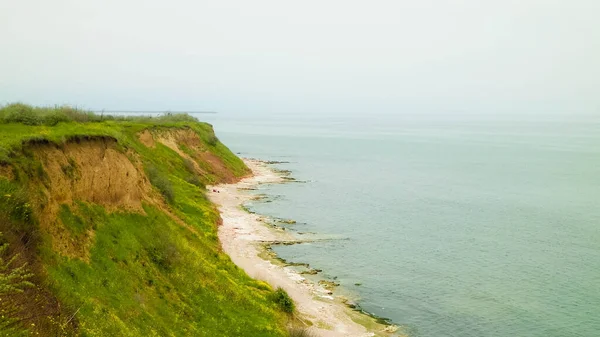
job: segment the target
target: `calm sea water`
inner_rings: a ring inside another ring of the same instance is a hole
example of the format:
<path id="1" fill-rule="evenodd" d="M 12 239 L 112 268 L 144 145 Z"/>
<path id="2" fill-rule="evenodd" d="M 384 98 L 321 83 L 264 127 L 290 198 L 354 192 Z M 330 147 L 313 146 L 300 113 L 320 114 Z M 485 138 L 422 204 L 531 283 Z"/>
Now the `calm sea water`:
<path id="1" fill-rule="evenodd" d="M 277 253 L 289 260 L 309 263 L 312 267 L 324 270 L 324 276 L 337 278 L 345 288 L 358 293 L 363 309 L 403 326 L 411 336 L 530 336 L 551 337 L 600 336 L 600 116 L 475 116 L 415 115 L 364 117 L 314 117 L 288 116 L 249 118 L 218 115 L 209 117 L 222 141 L 240 155 L 291 162 L 280 167 L 293 171 L 293 177 L 308 182 L 271 186 L 265 189 L 274 202 L 253 205 L 259 213 L 298 220 L 289 228 L 335 239 L 320 242 L 278 248 Z"/>

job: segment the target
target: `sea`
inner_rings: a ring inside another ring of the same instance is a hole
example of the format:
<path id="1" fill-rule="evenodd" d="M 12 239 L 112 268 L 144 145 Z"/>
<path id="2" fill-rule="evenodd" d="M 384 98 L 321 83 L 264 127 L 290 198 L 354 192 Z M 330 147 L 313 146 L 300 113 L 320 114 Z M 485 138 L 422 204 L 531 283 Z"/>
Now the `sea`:
<path id="1" fill-rule="evenodd" d="M 223 114 L 196 116 L 212 124 L 220 140 L 240 156 L 282 162 L 274 167 L 290 171 L 296 181 L 263 187 L 260 192 L 268 195 L 268 202 L 257 202 L 249 206 L 258 213 L 281 219 L 293 219 L 297 223 L 283 225 L 300 238 L 309 237 L 311 242 L 289 246 L 274 246 L 275 252 L 288 261 L 309 263 L 312 268 L 323 270 L 320 277 L 335 280 L 345 292 L 352 294 L 364 311 L 389 320 L 400 327 L 400 332 L 412 337 L 480 336 L 585 337 L 600 336 L 600 115 L 564 114 L 389 113 L 377 115 L 313 114 L 229 115 Z"/>

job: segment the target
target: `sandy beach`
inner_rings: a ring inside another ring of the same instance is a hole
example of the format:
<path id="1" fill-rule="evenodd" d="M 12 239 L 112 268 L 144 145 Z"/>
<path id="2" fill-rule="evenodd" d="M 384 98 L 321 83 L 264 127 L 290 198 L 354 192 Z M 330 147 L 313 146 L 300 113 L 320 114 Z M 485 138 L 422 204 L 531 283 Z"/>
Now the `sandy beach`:
<path id="1" fill-rule="evenodd" d="M 226 184 L 215 186 L 209 186 L 209 197 L 219 208 L 224 223 L 219 228 L 218 234 L 224 251 L 230 256 L 234 263 L 246 271 L 249 276 L 268 282 L 272 287 L 283 287 L 294 300 L 302 320 L 312 322 L 311 332 L 319 336 L 344 336 L 361 337 L 374 336 L 383 333 L 386 326 L 375 323 L 373 319 L 351 310 L 337 299 L 327 290 L 322 287 L 307 280 L 300 274 L 288 267 L 277 265 L 258 256 L 264 250 L 261 243 L 276 241 L 296 241 L 293 237 L 284 231 L 279 231 L 265 224 L 263 219 L 260 215 L 248 213 L 241 206 L 254 197 L 247 191 L 255 189 L 261 184 L 282 183 L 286 181 L 275 171 L 266 164 L 258 160 L 246 159 L 245 163 L 252 170 L 253 175 L 235 184 Z M 369 329 L 362 325 L 355 322 L 352 318 L 365 322 Z M 217 189 L 219 193 L 212 191 Z"/>

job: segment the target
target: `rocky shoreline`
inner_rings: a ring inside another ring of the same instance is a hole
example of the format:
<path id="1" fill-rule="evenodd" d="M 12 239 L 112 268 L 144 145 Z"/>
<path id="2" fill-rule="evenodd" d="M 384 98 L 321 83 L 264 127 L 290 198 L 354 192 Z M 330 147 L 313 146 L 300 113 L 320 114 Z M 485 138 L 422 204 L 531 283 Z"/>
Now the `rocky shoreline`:
<path id="1" fill-rule="evenodd" d="M 295 220 L 285 219 L 267 219 L 252 212 L 243 205 L 250 201 L 264 199 L 266 195 L 259 195 L 248 193 L 259 189 L 260 184 L 271 184 L 291 182 L 295 181 L 287 170 L 278 170 L 270 167 L 269 163 L 253 159 L 245 159 L 247 166 L 253 171 L 253 175 L 235 184 L 228 184 L 208 187 L 209 191 L 218 189 L 219 193 L 209 193 L 209 197 L 219 208 L 224 223 L 219 229 L 219 236 L 224 250 L 238 266 L 242 268 L 252 277 L 266 281 L 274 287 L 281 287 L 287 291 L 296 303 L 300 315 L 312 332 L 319 336 L 394 336 L 397 328 L 383 320 L 372 317 L 361 311 L 358 304 L 342 296 L 333 295 L 339 284 L 334 280 L 320 280 L 313 282 L 304 276 L 316 276 L 321 270 L 311 268 L 308 264 L 295 262 L 291 263 L 278 257 L 271 249 L 271 245 L 289 245 L 316 241 L 314 240 L 300 240 L 275 223 L 294 224 Z"/>

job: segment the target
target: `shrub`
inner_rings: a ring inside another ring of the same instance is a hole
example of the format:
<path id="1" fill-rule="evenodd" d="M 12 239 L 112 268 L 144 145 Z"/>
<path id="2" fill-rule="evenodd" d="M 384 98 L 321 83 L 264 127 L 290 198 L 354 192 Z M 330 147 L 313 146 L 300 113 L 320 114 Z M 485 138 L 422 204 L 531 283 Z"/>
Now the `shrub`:
<path id="1" fill-rule="evenodd" d="M 22 104 L 14 104 L 5 108 L 5 115 L 4 119 L 6 123 L 19 123 L 27 125 L 42 125 L 43 119 L 37 114 L 36 114 L 33 108 L 29 106 Z"/>
<path id="2" fill-rule="evenodd" d="M 216 146 L 219 140 L 218 139 L 216 136 L 217 135 L 211 134 L 207 139 L 207 143 L 211 146 Z"/>
<path id="3" fill-rule="evenodd" d="M 151 261 L 155 264 L 160 268 L 166 271 L 170 271 L 180 262 L 182 258 L 180 253 L 178 249 L 175 244 L 164 238 L 159 240 L 157 244 L 147 250 L 148 255 Z"/>
<path id="4" fill-rule="evenodd" d="M 273 294 L 273 301 L 278 304 L 283 311 L 287 313 L 291 313 L 295 310 L 295 305 L 293 301 L 289 296 L 285 290 L 284 290 L 280 287 L 279 286 Z"/>
<path id="5" fill-rule="evenodd" d="M 188 172 L 194 174 L 196 173 L 196 169 L 194 163 L 191 159 L 187 158 L 184 158 L 183 160 L 184 166 Z"/>
<path id="6" fill-rule="evenodd" d="M 35 107 L 20 103 L 13 103 L 2 107 L 0 105 L 0 123 L 19 123 L 27 125 L 46 125 L 53 126 L 61 122 L 71 122 L 86 123 L 101 122 L 106 120 L 115 121 L 129 121 L 143 123 L 159 124 L 174 123 L 198 123 L 197 119 L 185 113 L 167 113 L 156 116 L 121 116 L 98 114 L 75 107 L 67 106 L 69 105 L 49 107 Z M 215 138 L 215 143 L 210 145 L 216 145 L 216 137 L 212 136 Z"/>
<path id="7" fill-rule="evenodd" d="M 6 106 L 0 109 L 0 116 L 4 119 L 8 117 L 10 115 L 17 115 L 23 113 L 27 114 L 28 113 L 32 113 L 34 108 L 30 106 L 25 104 L 19 103 L 14 103 Z"/>
<path id="8" fill-rule="evenodd" d="M 0 109 L 0 119 L 5 123 L 19 123 L 27 125 L 46 125 L 53 126 L 61 122 L 67 122 L 71 121 L 80 122 L 100 121 L 100 117 L 90 112 L 83 111 L 72 107 L 66 106 L 50 108 L 48 107 L 34 107 L 20 103 L 15 103 L 6 106 Z"/>
<path id="9" fill-rule="evenodd" d="M 70 120 L 66 114 L 59 112 L 52 112 L 44 117 L 43 125 L 44 124 L 50 126 L 54 126 L 61 122 L 66 122 L 70 121 Z"/>
<path id="10" fill-rule="evenodd" d="M 198 122 L 198 120 L 190 115 L 186 113 L 171 113 L 169 112 L 154 118 L 156 121 L 163 122 Z"/>
<path id="11" fill-rule="evenodd" d="M 201 188 L 205 188 L 205 186 L 197 175 L 191 175 L 185 180 L 189 183 L 196 186 Z"/>
<path id="12" fill-rule="evenodd" d="M 152 165 L 149 165 L 146 170 L 149 179 L 152 185 L 156 187 L 168 202 L 171 203 L 174 201 L 174 192 L 172 184 L 167 177 L 164 176 L 157 168 Z"/>
<path id="13" fill-rule="evenodd" d="M 97 122 L 101 121 L 101 117 L 91 112 L 85 111 L 75 108 L 68 106 L 63 106 L 56 109 L 59 113 L 63 115 L 69 120 L 81 123 L 93 122 Z"/>

